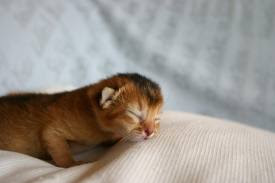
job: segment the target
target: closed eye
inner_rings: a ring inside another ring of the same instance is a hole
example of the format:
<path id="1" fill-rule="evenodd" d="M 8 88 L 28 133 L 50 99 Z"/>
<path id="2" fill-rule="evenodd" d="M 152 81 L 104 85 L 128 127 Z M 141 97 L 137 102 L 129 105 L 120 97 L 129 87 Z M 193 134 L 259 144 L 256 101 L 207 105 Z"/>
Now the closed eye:
<path id="1" fill-rule="evenodd" d="M 157 117 L 154 119 L 155 123 L 159 123 L 160 121 L 160 117 Z"/>
<path id="2" fill-rule="evenodd" d="M 137 118 L 138 118 L 141 123 L 143 120 L 141 116 L 130 110 L 127 110 L 127 112 L 131 114 L 132 115 L 133 115 Z"/>

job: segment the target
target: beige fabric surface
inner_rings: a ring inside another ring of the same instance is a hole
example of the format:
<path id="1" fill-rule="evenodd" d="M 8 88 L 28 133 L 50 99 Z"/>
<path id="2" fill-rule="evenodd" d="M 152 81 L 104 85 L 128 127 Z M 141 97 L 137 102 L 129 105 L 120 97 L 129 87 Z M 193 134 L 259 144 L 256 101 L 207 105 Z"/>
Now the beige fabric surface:
<path id="1" fill-rule="evenodd" d="M 108 150 L 99 160 L 88 164 L 66 169 L 58 168 L 46 162 L 21 154 L 4 151 L 0 151 L 0 183 L 6 183 L 29 182 L 37 182 L 46 183 L 50 182 L 57 183 L 75 182 L 138 183 L 140 182 L 149 183 L 191 182 L 216 183 L 246 182 L 275 183 L 275 135 L 269 132 L 245 126 L 232 122 L 226 122 L 222 120 L 180 112 L 164 112 L 161 124 L 161 128 L 159 136 L 153 139 L 139 143 L 131 143 L 122 141 Z"/>

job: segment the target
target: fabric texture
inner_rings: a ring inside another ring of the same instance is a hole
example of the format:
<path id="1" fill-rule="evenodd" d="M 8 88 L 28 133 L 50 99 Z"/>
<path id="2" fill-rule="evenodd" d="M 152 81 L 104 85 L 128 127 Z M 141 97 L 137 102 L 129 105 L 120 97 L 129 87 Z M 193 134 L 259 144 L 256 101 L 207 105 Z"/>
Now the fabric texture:
<path id="1" fill-rule="evenodd" d="M 208 117 L 185 113 L 175 112 L 165 112 L 162 117 L 160 134 L 157 137 L 140 143 L 133 143 L 122 141 L 112 147 L 102 154 L 97 161 L 68 169 L 58 168 L 46 162 L 24 155 L 16 153 L 4 151 L 0 151 L 0 183 L 11 183 L 24 182 L 33 183 L 37 182 L 42 183 L 83 183 L 87 182 L 112 183 L 138 183 L 142 182 L 147 183 L 175 183 L 179 182 L 198 183 L 242 183 L 246 182 L 251 183 L 275 183 L 275 134 L 236 123 Z"/>

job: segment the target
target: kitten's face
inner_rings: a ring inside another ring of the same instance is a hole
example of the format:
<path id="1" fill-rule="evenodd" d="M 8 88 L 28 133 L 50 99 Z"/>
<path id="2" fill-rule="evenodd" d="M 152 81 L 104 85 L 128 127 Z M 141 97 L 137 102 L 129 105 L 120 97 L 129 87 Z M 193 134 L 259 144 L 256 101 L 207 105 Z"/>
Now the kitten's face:
<path id="1" fill-rule="evenodd" d="M 126 87 L 117 91 L 107 87 L 102 90 L 102 97 L 100 102 L 104 115 L 104 125 L 111 131 L 119 135 L 128 140 L 133 141 L 140 141 L 148 139 L 153 137 L 157 132 L 159 128 L 160 116 L 160 112 L 163 104 L 163 100 L 160 91 L 152 91 L 153 99 L 151 99 L 143 95 L 138 91 L 134 88 Z"/>
<path id="2" fill-rule="evenodd" d="M 121 125 L 124 130 L 124 132 L 122 132 L 123 136 L 128 140 L 133 141 L 139 141 L 146 140 L 153 137 L 158 131 L 159 130 L 160 114 L 160 107 L 162 106 L 148 106 L 148 104 L 144 104 L 140 106 L 136 103 L 130 103 L 125 110 L 117 119 Z"/>

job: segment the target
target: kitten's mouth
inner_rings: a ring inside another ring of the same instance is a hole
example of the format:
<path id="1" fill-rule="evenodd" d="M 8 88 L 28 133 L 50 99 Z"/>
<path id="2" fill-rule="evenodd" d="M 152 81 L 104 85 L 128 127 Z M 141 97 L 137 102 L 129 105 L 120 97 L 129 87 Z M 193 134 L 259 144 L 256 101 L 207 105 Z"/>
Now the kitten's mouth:
<path id="1" fill-rule="evenodd" d="M 152 138 L 155 134 L 156 133 L 153 133 L 149 135 L 148 138 Z"/>
<path id="2" fill-rule="evenodd" d="M 131 133 L 129 134 L 126 136 L 125 135 L 125 139 L 126 139 L 133 142 L 138 142 L 150 139 L 151 138 L 154 136 L 154 133 L 150 134 L 149 136 L 145 134 L 141 134 L 137 135 L 133 133 L 132 135 Z"/>
<path id="3" fill-rule="evenodd" d="M 138 129 L 134 128 L 136 129 L 133 129 L 127 132 L 125 131 L 121 133 L 121 136 L 127 141 L 136 142 L 140 142 L 146 140 L 148 140 L 152 138 L 157 134 L 156 131 L 157 130 L 151 131 L 147 129 L 142 130 Z"/>
<path id="4" fill-rule="evenodd" d="M 144 139 L 145 140 L 147 140 L 153 137 L 154 135 L 154 133 L 150 134 L 149 136 L 145 136 Z"/>

